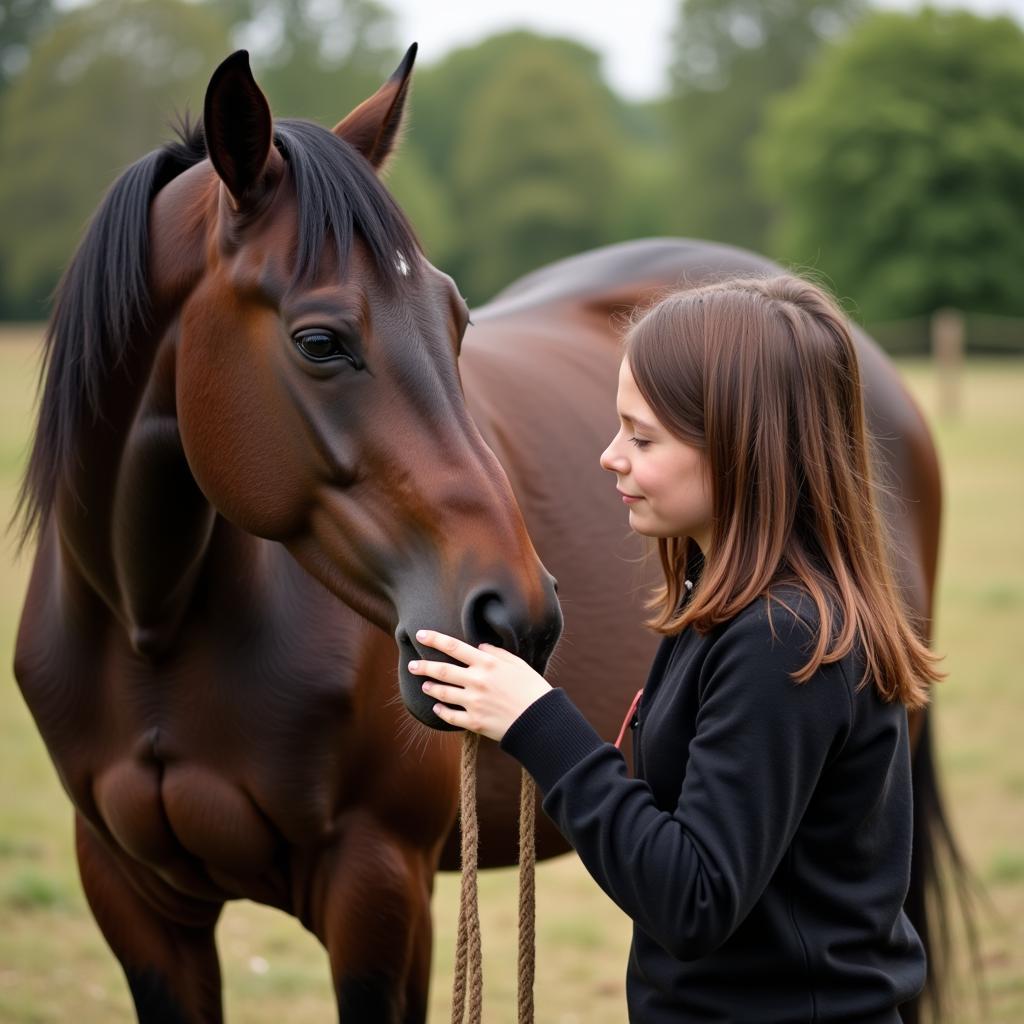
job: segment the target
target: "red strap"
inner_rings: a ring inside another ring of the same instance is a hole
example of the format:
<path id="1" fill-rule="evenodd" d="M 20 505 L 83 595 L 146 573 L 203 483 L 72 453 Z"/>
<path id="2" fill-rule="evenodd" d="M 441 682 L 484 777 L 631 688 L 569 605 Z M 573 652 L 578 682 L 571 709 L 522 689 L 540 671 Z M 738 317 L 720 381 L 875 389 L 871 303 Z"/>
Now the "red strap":
<path id="1" fill-rule="evenodd" d="M 619 733 L 614 745 L 615 747 L 620 749 L 626 730 L 633 718 L 643 693 L 643 688 L 638 690 L 631 703 L 628 711 L 624 719 Z"/>

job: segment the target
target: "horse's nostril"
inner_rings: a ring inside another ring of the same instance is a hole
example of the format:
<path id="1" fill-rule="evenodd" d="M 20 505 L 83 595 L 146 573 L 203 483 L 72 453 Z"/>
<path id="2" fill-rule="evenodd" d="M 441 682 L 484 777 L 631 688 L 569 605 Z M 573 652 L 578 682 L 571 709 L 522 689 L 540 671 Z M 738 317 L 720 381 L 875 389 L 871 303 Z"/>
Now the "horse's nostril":
<path id="1" fill-rule="evenodd" d="M 419 657 L 419 653 L 409 633 L 404 629 L 399 629 L 396 635 L 396 641 L 399 647 L 400 653 L 400 660 L 407 661 Z"/>
<path id="2" fill-rule="evenodd" d="M 467 637 L 477 644 L 484 642 L 515 651 L 517 645 L 514 627 L 510 619 L 508 609 L 500 594 L 492 590 L 486 590 L 474 595 L 466 605 L 463 625 Z"/>

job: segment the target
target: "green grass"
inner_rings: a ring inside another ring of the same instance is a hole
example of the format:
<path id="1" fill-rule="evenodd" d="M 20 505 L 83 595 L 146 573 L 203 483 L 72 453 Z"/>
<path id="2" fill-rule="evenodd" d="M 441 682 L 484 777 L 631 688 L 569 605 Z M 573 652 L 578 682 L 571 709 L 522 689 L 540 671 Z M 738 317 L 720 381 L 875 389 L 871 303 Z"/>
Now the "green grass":
<path id="1" fill-rule="evenodd" d="M 979 362 L 969 365 L 963 384 L 963 408 L 955 420 L 937 417 L 935 375 L 924 361 L 901 364 L 906 380 L 933 424 L 944 464 L 946 511 L 936 624 L 938 649 L 945 653 L 949 676 L 936 695 L 936 733 L 946 795 L 956 832 L 969 861 L 988 889 L 994 909 L 981 919 L 982 960 L 989 985 L 989 1024 L 1015 1024 L 1024 1019 L 1024 748 L 1020 733 L 1024 695 L 1019 667 L 1024 663 L 1024 394 L 1024 364 Z M 14 1024 L 75 1020 L 76 1024 L 105 1024 L 133 1019 L 127 988 L 85 905 L 74 865 L 70 807 L 10 674 L 13 644 L 30 558 L 15 561 L 9 538 L 0 589 L 0 780 L 0 1020 Z M 624 978 L 629 923 L 570 856 L 538 867 L 537 1020 L 545 1024 L 620 1024 L 625 1018 Z M 325 954 L 317 942 L 286 915 L 245 902 L 229 906 L 218 929 L 228 1019 L 247 1024 L 333 1020 L 334 1013 Z M 31 425 L 36 329 L 0 334 L 0 510 L 9 515 Z M 491 1024 L 514 1021 L 516 884 L 514 869 L 486 873 L 481 879 L 481 912 L 485 962 L 485 1019 Z M 448 1021 L 458 890 L 457 876 L 440 877 L 434 903 L 436 934 L 430 1021 Z M 961 1024 L 983 1020 L 969 994 L 972 983 L 965 968 L 962 1001 L 950 1019 Z"/>

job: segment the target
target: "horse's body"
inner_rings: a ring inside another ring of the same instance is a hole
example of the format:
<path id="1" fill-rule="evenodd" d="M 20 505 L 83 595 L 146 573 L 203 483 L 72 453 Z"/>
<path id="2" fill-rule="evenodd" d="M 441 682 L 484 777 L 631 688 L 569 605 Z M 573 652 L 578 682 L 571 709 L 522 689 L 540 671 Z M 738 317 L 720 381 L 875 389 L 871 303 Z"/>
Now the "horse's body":
<path id="1" fill-rule="evenodd" d="M 414 654 L 414 629 L 428 627 L 513 648 L 568 691 L 608 738 L 646 672 L 657 638 L 641 626 L 643 585 L 654 579 L 598 455 L 614 432 L 619 313 L 669 288 L 771 267 L 758 257 L 710 244 L 659 241 L 608 248 L 532 274 L 482 310 L 458 350 L 464 323 L 456 292 L 391 225 L 384 248 L 372 246 L 373 217 L 357 218 L 350 258 L 315 252 L 308 280 L 293 274 L 285 254 L 303 256 L 304 192 L 294 184 L 305 142 L 291 128 L 269 145 L 269 115 L 245 65 L 228 60 L 212 81 L 205 114 L 207 161 L 196 152 L 150 174 L 141 199 L 122 187 L 65 283 L 51 336 L 47 388 L 25 494 L 40 537 L 17 643 L 16 675 L 76 812 L 77 849 L 84 889 L 102 931 L 125 969 L 141 1021 L 217 1021 L 222 1011 L 213 929 L 225 900 L 246 897 L 293 913 L 322 940 L 329 953 L 341 1017 L 348 1022 L 424 1021 L 430 960 L 429 897 L 436 868 L 455 866 L 458 735 L 443 731 L 402 663 Z M 860 338 L 868 412 L 895 495 L 886 512 L 896 534 L 908 601 L 928 623 L 935 570 L 940 495 L 934 452 L 918 412 L 876 348 Z M 485 743 L 480 768 L 481 864 L 514 862 L 518 768 Z M 410 59 L 387 85 L 335 129 L 336 136 L 376 167 L 390 150 L 411 65 Z M 135 270 L 143 285 L 102 282 L 131 268 L 100 265 L 129 211 L 140 210 L 149 245 Z M 76 349 L 74 312 L 114 303 L 119 287 L 146 315 L 101 315 L 88 329 L 127 334 L 112 350 Z M 541 815 L 538 855 L 562 853 L 565 843 Z M 556 574 L 564 613 L 563 647 L 548 666 L 560 623 L 547 569 Z M 339 362 L 338 347 L 360 353 Z"/>
<path id="2" fill-rule="evenodd" d="M 614 739 L 630 699 L 643 682 L 659 638 L 640 624 L 648 615 L 640 601 L 662 572 L 653 558 L 646 566 L 638 564 L 643 552 L 609 474 L 598 465 L 598 457 L 617 430 L 615 400 L 624 316 L 667 292 L 733 276 L 784 272 L 767 259 L 729 246 L 679 239 L 653 239 L 611 246 L 553 264 L 522 279 L 474 313 L 459 362 L 467 403 L 480 429 L 504 467 L 542 561 L 558 579 L 564 619 L 561 647 L 546 676 L 571 694 L 604 737 Z M 863 332 L 855 329 L 868 424 L 877 441 L 877 468 L 890 493 L 883 495 L 884 516 L 893 536 L 897 568 L 909 606 L 928 635 L 938 553 L 941 492 L 936 454 L 927 426 L 892 364 Z M 482 749 L 480 782 L 483 843 L 480 862 L 492 866 L 506 863 L 514 834 L 515 765 L 493 748 Z M 551 855 L 566 847 L 548 818 L 538 819 L 538 849 Z M 445 866 L 455 866 L 453 844 L 446 851 Z M 916 740 L 922 722 L 915 715 L 910 727 Z"/>

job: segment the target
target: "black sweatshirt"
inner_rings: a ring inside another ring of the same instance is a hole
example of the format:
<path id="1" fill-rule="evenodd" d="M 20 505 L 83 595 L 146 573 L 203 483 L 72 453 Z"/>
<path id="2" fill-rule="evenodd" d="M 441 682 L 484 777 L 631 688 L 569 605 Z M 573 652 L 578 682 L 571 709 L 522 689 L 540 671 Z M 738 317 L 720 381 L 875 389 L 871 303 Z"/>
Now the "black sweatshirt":
<path id="1" fill-rule="evenodd" d="M 865 1024 L 899 1024 L 896 1007 L 921 992 L 926 972 L 925 950 L 902 908 L 908 886 L 912 836 L 912 801 L 907 716 L 901 704 L 882 702 L 871 682 L 856 692 L 865 665 L 860 645 L 798 686 L 788 675 L 806 664 L 818 618 L 809 595 L 793 584 L 772 588 L 798 615 L 789 613 L 763 596 L 703 637 L 693 628 L 663 639 L 650 670 L 634 728 L 634 778 L 629 778 L 622 754 L 597 734 L 561 688 L 554 689 L 532 704 L 510 727 L 500 746 L 527 767 L 543 794 L 543 806 L 601 887 L 635 923 L 626 981 L 629 1019 L 634 1024 L 689 1022 L 741 1024 L 856 1021 Z"/>

